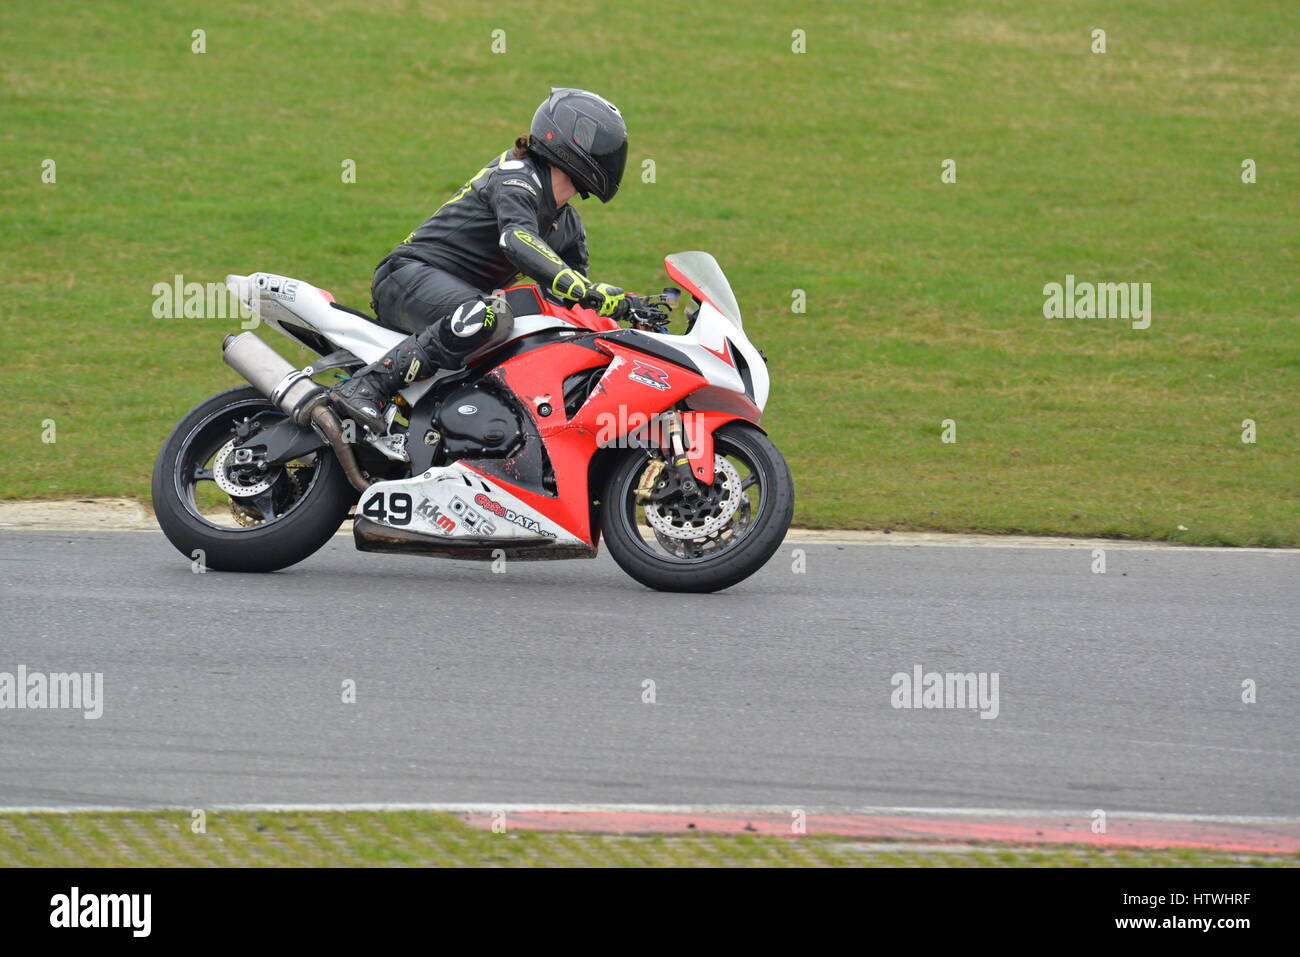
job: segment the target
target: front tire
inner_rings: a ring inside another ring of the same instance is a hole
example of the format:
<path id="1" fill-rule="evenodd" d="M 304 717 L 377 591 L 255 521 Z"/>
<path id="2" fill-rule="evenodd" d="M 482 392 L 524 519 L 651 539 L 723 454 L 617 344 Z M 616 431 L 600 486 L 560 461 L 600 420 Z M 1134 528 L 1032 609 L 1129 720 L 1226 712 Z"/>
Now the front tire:
<path id="1" fill-rule="evenodd" d="M 693 507 L 673 502 L 655 503 L 638 499 L 638 487 L 644 489 L 647 470 L 659 468 L 662 459 L 645 450 L 628 450 L 606 481 L 601 503 L 602 530 L 611 555 L 624 571 L 644 585 L 662 591 L 704 593 L 725 589 L 749 577 L 770 559 L 782 542 L 792 519 L 794 503 L 793 481 L 783 455 L 761 430 L 748 423 L 732 421 L 715 432 L 715 482 L 704 501 Z"/>
<path id="2" fill-rule="evenodd" d="M 238 425 L 248 420 L 284 418 L 282 413 L 254 388 L 246 386 L 225 391 L 200 404 L 178 424 L 167 439 L 156 461 L 152 482 L 153 507 L 159 525 L 170 542 L 189 559 L 216 571 L 269 572 L 297 564 L 321 548 L 338 530 L 358 496 L 328 447 L 266 472 L 259 482 L 238 477 L 223 457 Z M 249 494 L 237 495 L 240 480 L 249 482 L 241 488 Z"/>

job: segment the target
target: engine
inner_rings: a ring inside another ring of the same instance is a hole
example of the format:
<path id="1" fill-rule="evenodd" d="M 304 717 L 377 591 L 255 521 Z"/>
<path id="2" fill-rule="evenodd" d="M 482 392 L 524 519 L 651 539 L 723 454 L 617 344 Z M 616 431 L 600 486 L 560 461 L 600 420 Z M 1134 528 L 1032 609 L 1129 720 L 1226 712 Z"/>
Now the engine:
<path id="1" fill-rule="evenodd" d="M 442 447 L 448 459 L 465 457 L 505 457 L 517 450 L 522 438 L 521 420 L 513 406 L 493 392 L 478 385 L 463 385 L 446 394 L 434 419 L 436 426 L 442 434 Z"/>

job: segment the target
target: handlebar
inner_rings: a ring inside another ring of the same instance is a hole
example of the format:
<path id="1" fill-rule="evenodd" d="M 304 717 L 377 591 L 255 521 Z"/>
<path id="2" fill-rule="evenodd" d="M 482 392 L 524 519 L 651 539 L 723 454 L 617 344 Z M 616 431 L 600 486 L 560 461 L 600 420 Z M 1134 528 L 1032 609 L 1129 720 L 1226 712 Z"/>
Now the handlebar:
<path id="1" fill-rule="evenodd" d="M 628 305 L 627 318 L 634 328 L 660 332 L 666 329 L 671 319 L 671 314 L 681 296 L 681 290 L 674 287 L 665 287 L 660 294 L 642 297 L 629 294 L 625 300 Z"/>

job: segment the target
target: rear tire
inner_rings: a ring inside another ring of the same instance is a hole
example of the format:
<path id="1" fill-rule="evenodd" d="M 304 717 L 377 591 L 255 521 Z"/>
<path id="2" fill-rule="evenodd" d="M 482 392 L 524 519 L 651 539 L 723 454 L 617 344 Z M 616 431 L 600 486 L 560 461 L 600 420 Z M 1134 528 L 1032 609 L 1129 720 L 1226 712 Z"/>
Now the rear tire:
<path id="1" fill-rule="evenodd" d="M 752 575 L 769 560 L 781 544 L 792 520 L 794 501 L 793 481 L 783 455 L 763 432 L 749 423 L 733 421 L 718 429 L 714 436 L 716 453 L 738 463 L 754 477 L 741 483 L 744 489 L 757 484 L 759 492 L 756 512 L 749 497 L 717 537 L 681 541 L 650 531 L 664 547 L 657 551 L 641 533 L 646 507 L 634 498 L 639 481 L 653 460 L 646 450 L 628 450 L 607 479 L 601 502 L 602 529 L 610 553 L 622 569 L 643 585 L 662 591 L 702 593 L 725 589 Z M 723 480 L 721 471 L 713 488 L 719 490 Z M 685 554 L 669 554 L 674 548 Z M 688 554 L 698 548 L 700 555 Z"/>
<path id="2" fill-rule="evenodd" d="M 195 498 L 195 489 L 201 481 L 211 481 L 212 468 L 207 467 L 208 479 L 196 478 L 231 437 L 234 426 L 245 418 L 284 416 L 254 388 L 246 386 L 225 391 L 200 404 L 178 424 L 167 439 L 156 461 L 152 482 L 152 497 L 156 518 L 167 539 L 188 559 L 201 562 L 211 570 L 243 572 L 270 572 L 296 564 L 320 549 L 338 530 L 358 496 L 333 453 L 327 447 L 305 458 L 312 460 L 292 469 L 283 469 L 262 501 L 261 523 L 243 527 L 228 527 L 216 524 Z M 257 520 L 257 499 L 227 496 L 233 513 L 238 507 L 247 520 Z"/>

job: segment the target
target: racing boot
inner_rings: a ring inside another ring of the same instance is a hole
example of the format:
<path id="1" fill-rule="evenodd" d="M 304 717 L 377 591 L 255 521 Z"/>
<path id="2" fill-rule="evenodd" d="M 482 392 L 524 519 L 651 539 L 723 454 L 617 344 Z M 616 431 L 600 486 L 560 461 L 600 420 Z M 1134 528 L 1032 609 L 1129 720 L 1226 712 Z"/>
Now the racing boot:
<path id="1" fill-rule="evenodd" d="M 459 369 L 471 358 L 505 338 L 513 324 L 512 312 L 502 298 L 492 300 L 474 299 L 461 305 L 451 314 L 435 321 L 418 334 L 408 336 L 381 358 L 330 390 L 330 399 L 343 414 L 369 429 L 377 437 L 387 432 L 386 414 L 389 403 L 399 390 L 415 381 L 433 376 L 440 369 Z"/>

